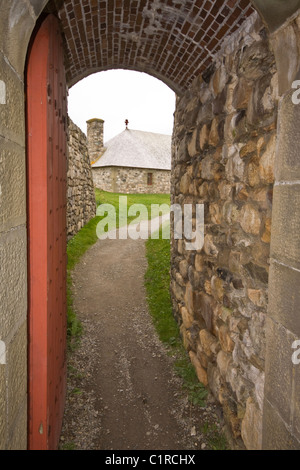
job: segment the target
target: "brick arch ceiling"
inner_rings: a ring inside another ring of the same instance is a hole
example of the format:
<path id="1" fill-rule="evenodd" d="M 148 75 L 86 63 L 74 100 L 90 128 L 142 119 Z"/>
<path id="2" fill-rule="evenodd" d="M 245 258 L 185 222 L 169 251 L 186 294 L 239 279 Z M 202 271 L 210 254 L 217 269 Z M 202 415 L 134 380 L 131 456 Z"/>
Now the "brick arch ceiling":
<path id="1" fill-rule="evenodd" d="M 195 77 L 207 69 L 215 53 L 219 50 L 224 38 L 236 31 L 246 18 L 255 12 L 250 0 L 64 0 L 59 12 L 66 43 L 67 78 L 70 86 L 93 72 L 117 68 L 130 69 L 148 73 L 162 80 L 179 95 L 187 89 Z"/>

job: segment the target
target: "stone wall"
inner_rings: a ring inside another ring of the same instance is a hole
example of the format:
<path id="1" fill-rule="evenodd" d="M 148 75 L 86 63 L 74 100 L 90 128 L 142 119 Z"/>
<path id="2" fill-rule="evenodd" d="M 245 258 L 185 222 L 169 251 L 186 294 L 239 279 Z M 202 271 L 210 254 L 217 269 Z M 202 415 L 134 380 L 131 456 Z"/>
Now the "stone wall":
<path id="1" fill-rule="evenodd" d="M 89 158 L 87 144 L 87 139 L 84 133 L 69 119 L 68 163 L 67 198 L 67 227 L 68 239 L 75 235 L 88 221 L 96 215 L 96 205 L 92 174 Z"/>
<path id="2" fill-rule="evenodd" d="M 260 20 L 255 15 L 224 45 L 213 66 L 204 76 L 195 80 L 190 90 L 177 100 L 173 141 L 172 203 L 203 203 L 205 208 L 205 236 L 203 249 L 198 252 L 185 251 L 185 240 L 173 240 L 171 273 L 172 277 L 172 296 L 175 313 L 180 323 L 183 339 L 200 381 L 209 386 L 216 400 L 222 405 L 226 421 L 235 442 L 251 449 L 261 449 L 266 349 L 265 330 L 268 296 L 268 282 L 275 150 L 276 146 L 276 123 L 278 103 L 277 76 L 275 61 L 266 32 Z"/>
<path id="3" fill-rule="evenodd" d="M 93 168 L 92 170 L 94 183 L 95 187 L 103 190 L 128 194 L 132 193 L 169 194 L 170 192 L 170 180 L 171 172 L 167 170 L 157 170 L 133 168 L 117 167 L 105 167 L 101 168 Z M 152 173 L 152 184 L 148 185 L 148 174 Z"/>
<path id="4" fill-rule="evenodd" d="M 87 143 L 88 147 L 89 157 L 91 163 L 95 161 L 100 157 L 104 150 L 104 120 L 96 118 L 87 121 Z"/>
<path id="5" fill-rule="evenodd" d="M 300 317 L 299 313 L 300 299 L 300 155 L 299 123 L 300 119 L 299 82 L 294 83 L 300 76 L 300 12 L 282 28 L 271 36 L 271 40 L 278 68 L 278 81 L 280 97 L 278 120 L 278 132 L 276 158 L 274 169 L 275 179 L 272 218 L 272 232 L 269 281 L 269 299 L 266 329 L 266 343 L 265 391 L 263 415 L 263 449 L 300 449 L 300 379 L 299 346 L 295 348 L 294 342 L 300 340 Z M 294 352 L 296 356 L 296 361 L 291 359 Z"/>

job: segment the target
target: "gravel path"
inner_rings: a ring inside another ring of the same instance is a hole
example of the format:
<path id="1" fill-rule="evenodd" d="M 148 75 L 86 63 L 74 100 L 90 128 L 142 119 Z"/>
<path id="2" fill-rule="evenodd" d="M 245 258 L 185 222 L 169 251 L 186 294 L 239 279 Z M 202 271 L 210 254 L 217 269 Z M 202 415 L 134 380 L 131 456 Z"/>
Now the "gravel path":
<path id="1" fill-rule="evenodd" d="M 84 255 L 74 271 L 73 278 L 74 307 L 84 327 L 84 331 L 80 347 L 69 357 L 68 388 L 66 408 L 60 446 L 64 448 L 115 450 L 187 450 L 207 448 L 206 436 L 200 432 L 206 421 L 215 422 L 218 428 L 217 410 L 212 403 L 203 409 L 193 409 L 182 390 L 181 379 L 174 374 L 173 361 L 158 338 L 148 311 L 144 283 L 144 276 L 146 268 L 145 243 L 141 240 L 129 240 L 100 240 Z"/>

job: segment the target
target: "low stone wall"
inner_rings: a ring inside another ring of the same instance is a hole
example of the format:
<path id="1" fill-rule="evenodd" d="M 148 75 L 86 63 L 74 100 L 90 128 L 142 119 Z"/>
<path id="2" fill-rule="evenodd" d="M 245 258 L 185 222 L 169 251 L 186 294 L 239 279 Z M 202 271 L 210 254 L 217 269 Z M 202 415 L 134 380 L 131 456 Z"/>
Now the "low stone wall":
<path id="1" fill-rule="evenodd" d="M 173 240 L 171 274 L 174 311 L 180 324 L 184 343 L 197 372 L 200 381 L 209 386 L 210 390 L 223 407 L 225 418 L 235 441 L 251 449 L 261 449 L 265 369 L 265 326 L 267 309 L 272 200 L 274 177 L 273 173 L 276 141 L 277 91 L 277 75 L 274 58 L 264 27 L 256 16 L 247 22 L 238 34 L 225 44 L 210 72 L 195 81 L 189 92 L 177 100 L 173 141 L 172 203 L 203 203 L 205 208 L 205 236 L 203 250 L 196 252 L 186 251 L 184 240 Z"/>
<path id="2" fill-rule="evenodd" d="M 84 133 L 69 119 L 69 137 L 68 146 L 69 150 L 68 163 L 68 172 L 67 176 L 68 180 L 67 205 L 67 227 L 68 239 L 75 235 L 87 222 L 96 215 L 96 206 L 92 175 L 87 146 L 87 139 Z"/>
<path id="3" fill-rule="evenodd" d="M 129 194 L 131 193 L 170 194 L 170 182 L 171 172 L 166 170 L 157 170 L 133 168 L 117 167 L 104 167 L 102 168 L 93 168 L 92 170 L 94 183 L 95 187 L 105 191 Z M 148 174 L 151 173 L 152 185 L 148 184 Z"/>

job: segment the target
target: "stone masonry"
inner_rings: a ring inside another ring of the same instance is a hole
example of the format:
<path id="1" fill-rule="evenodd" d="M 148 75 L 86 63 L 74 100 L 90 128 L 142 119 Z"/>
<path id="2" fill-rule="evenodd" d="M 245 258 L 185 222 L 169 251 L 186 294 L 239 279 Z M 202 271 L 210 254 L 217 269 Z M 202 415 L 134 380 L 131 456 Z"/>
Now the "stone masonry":
<path id="1" fill-rule="evenodd" d="M 92 169 L 93 177 L 95 187 L 105 191 L 124 193 L 138 193 L 161 194 L 163 193 L 170 194 L 170 171 L 166 170 L 157 170 L 133 168 L 111 167 L 101 167 Z M 151 174 L 152 185 L 148 184 L 148 175 Z"/>
<path id="2" fill-rule="evenodd" d="M 104 125 L 104 121 L 101 119 L 95 118 L 87 121 L 87 140 L 88 148 L 90 163 L 98 159 L 101 154 L 104 150 L 104 144 L 103 140 L 104 134 L 103 129 Z"/>
<path id="3" fill-rule="evenodd" d="M 174 240 L 172 252 L 172 298 L 185 346 L 196 369 L 199 380 L 209 387 L 214 396 L 223 407 L 225 417 L 235 442 L 241 441 L 249 449 L 260 449 L 262 439 L 262 418 L 265 372 L 265 327 L 268 296 L 268 282 L 276 136 L 276 122 L 278 101 L 277 76 L 274 57 L 264 27 L 255 15 L 224 45 L 215 62 L 204 76 L 195 80 L 190 90 L 177 101 L 173 142 L 172 202 L 182 205 L 186 203 L 203 203 L 205 208 L 205 235 L 203 251 L 194 252 L 185 251 L 185 240 Z"/>
<path id="4" fill-rule="evenodd" d="M 69 140 L 68 144 L 69 152 L 68 160 L 67 209 L 67 227 L 68 239 L 75 235 L 88 221 L 96 215 L 96 206 L 91 167 L 90 165 L 87 144 L 87 139 L 84 133 L 69 119 Z"/>

